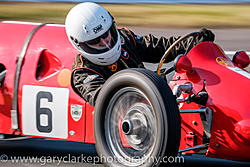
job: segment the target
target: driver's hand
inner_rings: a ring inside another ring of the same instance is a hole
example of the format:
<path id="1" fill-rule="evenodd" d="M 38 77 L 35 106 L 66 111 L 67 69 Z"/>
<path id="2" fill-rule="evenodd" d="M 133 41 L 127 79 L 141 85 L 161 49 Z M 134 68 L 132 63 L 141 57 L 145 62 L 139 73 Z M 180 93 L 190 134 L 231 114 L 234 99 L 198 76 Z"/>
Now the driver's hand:
<path id="1" fill-rule="evenodd" d="M 201 34 L 199 38 L 199 42 L 209 41 L 213 41 L 212 42 L 215 40 L 215 36 L 212 31 L 205 28 L 202 28 L 200 31 Z"/>

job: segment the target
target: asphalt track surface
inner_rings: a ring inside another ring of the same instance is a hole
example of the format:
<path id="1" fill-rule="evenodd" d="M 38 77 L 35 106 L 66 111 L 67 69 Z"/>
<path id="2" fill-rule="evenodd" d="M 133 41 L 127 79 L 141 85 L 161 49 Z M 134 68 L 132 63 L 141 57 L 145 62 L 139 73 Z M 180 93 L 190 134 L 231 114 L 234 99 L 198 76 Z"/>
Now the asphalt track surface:
<path id="1" fill-rule="evenodd" d="M 69 142 L 53 140 L 49 140 L 36 138 L 21 138 L 23 139 L 0 140 L 0 167 L 38 167 L 42 166 L 51 167 L 59 166 L 68 167 L 102 167 L 104 164 L 98 163 L 97 154 L 94 145 L 74 142 Z M 220 45 L 224 50 L 228 51 L 243 50 L 250 51 L 250 29 L 217 29 L 212 31 L 216 34 L 216 43 Z M 242 162 L 227 160 L 204 157 L 203 155 L 194 155 L 190 156 L 186 155 L 184 158 L 184 162 L 180 163 L 180 166 L 227 166 L 225 167 L 234 166 L 250 166 L 250 162 Z M 132 27 L 132 30 L 137 34 L 141 35 L 151 33 L 157 36 L 163 35 L 167 37 L 174 35 L 175 36 L 182 35 L 186 34 L 190 32 L 197 31 L 197 29 L 167 29 L 169 30 L 158 29 L 140 28 Z M 148 68 L 155 69 L 156 65 L 148 64 L 147 65 Z M 15 160 L 21 157 L 25 160 Z M 33 160 L 27 159 L 29 158 Z M 168 165 L 172 166 L 171 164 Z"/>

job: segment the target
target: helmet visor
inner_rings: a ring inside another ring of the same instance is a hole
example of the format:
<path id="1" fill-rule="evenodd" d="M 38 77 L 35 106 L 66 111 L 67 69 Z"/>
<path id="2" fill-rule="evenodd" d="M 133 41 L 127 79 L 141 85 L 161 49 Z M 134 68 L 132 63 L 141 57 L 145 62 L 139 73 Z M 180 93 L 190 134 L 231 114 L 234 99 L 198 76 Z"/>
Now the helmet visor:
<path id="1" fill-rule="evenodd" d="M 94 54 L 98 54 L 106 52 L 114 47 L 114 46 L 117 42 L 118 38 L 118 35 L 117 30 L 115 24 L 112 24 L 112 25 L 109 30 L 108 29 L 105 33 L 98 37 L 94 39 L 87 41 L 83 42 L 79 42 L 79 47 L 87 53 Z M 101 43 L 103 43 L 102 45 L 98 45 Z"/>

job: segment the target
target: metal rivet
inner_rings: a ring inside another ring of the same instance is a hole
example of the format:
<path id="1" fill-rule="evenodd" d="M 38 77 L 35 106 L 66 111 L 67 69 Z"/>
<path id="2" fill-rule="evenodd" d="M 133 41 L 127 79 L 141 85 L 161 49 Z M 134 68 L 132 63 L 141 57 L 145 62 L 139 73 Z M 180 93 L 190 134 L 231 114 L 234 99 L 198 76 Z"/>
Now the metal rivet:
<path id="1" fill-rule="evenodd" d="M 173 86 L 176 86 L 178 84 L 174 83 L 173 82 Z"/>
<path id="2" fill-rule="evenodd" d="M 176 78 L 177 80 L 181 80 L 179 79 L 182 77 L 178 76 Z"/>
<path id="3" fill-rule="evenodd" d="M 75 132 L 74 131 L 70 131 L 69 133 L 71 136 L 75 134 Z"/>
<path id="4" fill-rule="evenodd" d="M 196 126 L 197 126 L 197 122 L 196 121 L 192 121 L 192 124 Z"/>
<path id="5" fill-rule="evenodd" d="M 218 142 L 216 145 L 217 148 L 221 146 L 220 145 Z"/>

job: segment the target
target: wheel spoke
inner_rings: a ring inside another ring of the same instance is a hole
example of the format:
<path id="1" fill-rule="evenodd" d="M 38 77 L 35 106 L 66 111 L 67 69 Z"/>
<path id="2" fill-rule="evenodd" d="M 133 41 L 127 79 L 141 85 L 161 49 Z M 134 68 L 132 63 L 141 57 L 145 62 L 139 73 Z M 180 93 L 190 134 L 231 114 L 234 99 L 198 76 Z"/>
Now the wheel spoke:
<path id="1" fill-rule="evenodd" d="M 151 148 L 154 147 L 156 141 L 157 131 L 155 114 L 154 113 L 153 108 L 148 99 L 142 92 L 135 88 L 127 87 L 117 92 L 111 100 L 108 107 L 105 122 L 105 129 L 108 145 L 118 159 L 123 161 L 124 165 L 135 166 L 141 165 L 150 155 L 152 151 Z"/>

